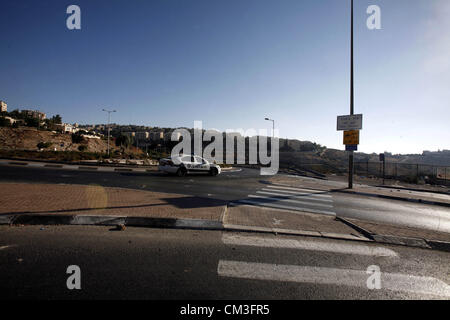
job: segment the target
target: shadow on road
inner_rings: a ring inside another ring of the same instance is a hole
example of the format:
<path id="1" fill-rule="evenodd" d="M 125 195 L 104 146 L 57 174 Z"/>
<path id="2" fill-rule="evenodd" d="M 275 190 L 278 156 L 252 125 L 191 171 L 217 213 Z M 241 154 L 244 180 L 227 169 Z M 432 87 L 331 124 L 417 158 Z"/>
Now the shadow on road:
<path id="1" fill-rule="evenodd" d="M 158 199 L 159 203 L 154 203 L 134 205 L 114 206 L 108 206 L 84 208 L 59 209 L 57 210 L 45 210 L 41 209 L 24 211 L 20 211 L 4 212 L 0 213 L 0 216 L 14 215 L 27 214 L 72 213 L 83 211 L 85 212 L 101 210 L 110 210 L 131 209 L 148 208 L 166 206 L 171 206 L 180 209 L 193 209 L 215 207 L 226 205 L 228 203 L 222 200 L 191 196 L 187 197 L 165 198 Z M 120 212 L 114 211 L 115 215 L 120 215 Z"/>

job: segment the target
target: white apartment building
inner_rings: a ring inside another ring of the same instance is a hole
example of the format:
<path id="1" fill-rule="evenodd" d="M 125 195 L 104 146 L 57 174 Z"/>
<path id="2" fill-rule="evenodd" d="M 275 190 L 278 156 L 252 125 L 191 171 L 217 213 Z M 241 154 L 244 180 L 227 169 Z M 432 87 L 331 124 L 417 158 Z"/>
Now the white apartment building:
<path id="1" fill-rule="evenodd" d="M 0 112 L 7 112 L 7 103 L 4 101 L 0 100 Z"/>

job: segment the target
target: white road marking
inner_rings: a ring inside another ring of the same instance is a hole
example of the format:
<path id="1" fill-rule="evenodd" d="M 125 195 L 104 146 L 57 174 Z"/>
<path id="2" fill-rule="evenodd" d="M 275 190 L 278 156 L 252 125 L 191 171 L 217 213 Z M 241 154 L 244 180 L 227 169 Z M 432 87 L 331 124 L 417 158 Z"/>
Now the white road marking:
<path id="1" fill-rule="evenodd" d="M 0 246 L 0 250 L 2 250 L 13 247 L 16 247 L 18 245 L 3 245 L 5 246 Z"/>
<path id="2" fill-rule="evenodd" d="M 258 247 L 283 248 L 316 251 L 328 252 L 344 254 L 349 254 L 370 256 L 383 257 L 398 257 L 398 254 L 394 251 L 387 248 L 356 244 L 352 244 L 335 242 L 311 241 L 292 239 L 277 239 L 265 237 L 247 236 L 228 234 L 223 234 L 222 239 L 223 243 L 229 245 L 255 246 Z"/>
<path id="3" fill-rule="evenodd" d="M 283 221 L 284 220 L 273 218 L 273 224 L 276 225 L 280 225 Z"/>
<path id="4" fill-rule="evenodd" d="M 257 206 L 274 208 L 279 209 L 281 209 L 293 211 L 297 211 L 313 213 L 335 216 L 337 215 L 333 212 L 324 210 L 318 210 L 310 208 L 294 206 L 286 206 L 281 204 L 275 203 L 265 203 L 258 201 L 247 200 L 243 199 L 244 200 L 240 200 L 230 203 L 231 205 L 234 204 L 236 205 L 241 204 L 247 204 Z"/>
<path id="5" fill-rule="evenodd" d="M 281 265 L 221 260 L 220 259 L 217 270 L 219 276 L 224 277 L 276 281 L 319 284 L 343 285 L 346 286 L 358 287 L 367 289 L 367 280 L 369 276 L 365 270 L 358 270 L 288 265 Z M 401 274 L 387 273 L 381 272 L 381 288 L 389 290 L 450 297 L 450 286 L 438 279 L 431 277 L 424 277 Z"/>
<path id="6" fill-rule="evenodd" d="M 328 194 L 321 193 L 317 193 L 311 192 L 313 193 L 304 192 L 300 192 L 291 190 L 287 190 L 274 188 L 263 188 L 262 190 L 271 192 L 275 192 L 287 194 L 298 195 L 307 195 L 313 197 L 323 198 L 332 199 L 332 196 Z"/>
<path id="7" fill-rule="evenodd" d="M 278 196 L 282 196 L 291 198 L 296 199 L 302 199 L 314 201 L 323 202 L 333 202 L 333 200 L 329 198 L 322 198 L 318 196 L 314 196 L 306 194 L 301 195 L 295 194 L 289 194 L 277 192 L 259 191 L 255 193 L 261 194 Z M 262 189 L 265 190 L 267 189 Z"/>
<path id="8" fill-rule="evenodd" d="M 267 185 L 267 188 L 276 189 L 281 189 L 294 191 L 305 192 L 309 194 L 323 194 L 328 192 L 325 190 L 308 189 L 302 188 L 291 187 L 279 185 Z"/>
<path id="9" fill-rule="evenodd" d="M 329 204 L 318 203 L 291 199 L 286 199 L 273 197 L 269 197 L 254 195 L 248 195 L 249 198 L 256 199 L 271 201 L 284 202 L 306 205 L 310 205 L 314 207 L 333 208 L 333 206 Z"/>
<path id="10" fill-rule="evenodd" d="M 28 163 L 28 166 L 37 167 L 44 167 L 45 165 L 45 163 Z"/>

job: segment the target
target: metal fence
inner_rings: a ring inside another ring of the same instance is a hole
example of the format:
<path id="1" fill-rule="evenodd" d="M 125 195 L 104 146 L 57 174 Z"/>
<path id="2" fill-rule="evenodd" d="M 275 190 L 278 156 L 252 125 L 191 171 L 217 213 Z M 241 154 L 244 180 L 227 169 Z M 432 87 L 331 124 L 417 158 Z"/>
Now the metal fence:
<path id="1" fill-rule="evenodd" d="M 440 166 L 421 164 L 415 164 L 392 162 L 385 162 L 384 177 L 387 179 L 393 179 L 413 183 L 417 183 L 420 181 L 424 181 L 430 183 L 450 183 L 450 166 Z M 362 176 L 370 177 L 383 178 L 383 162 L 355 162 L 355 174 Z"/>
<path id="2" fill-rule="evenodd" d="M 384 173 L 384 178 L 394 180 L 415 184 L 422 183 L 445 185 L 450 186 L 450 166 L 441 166 L 422 164 L 418 164 L 391 162 L 385 162 Z M 347 163 L 333 166 L 328 164 L 320 163 L 306 163 L 302 162 L 288 165 L 281 165 L 282 168 L 287 169 L 300 174 L 316 176 L 333 174 L 336 175 L 348 175 L 348 169 Z M 383 162 L 357 161 L 354 164 L 354 173 L 361 177 L 383 179 Z"/>

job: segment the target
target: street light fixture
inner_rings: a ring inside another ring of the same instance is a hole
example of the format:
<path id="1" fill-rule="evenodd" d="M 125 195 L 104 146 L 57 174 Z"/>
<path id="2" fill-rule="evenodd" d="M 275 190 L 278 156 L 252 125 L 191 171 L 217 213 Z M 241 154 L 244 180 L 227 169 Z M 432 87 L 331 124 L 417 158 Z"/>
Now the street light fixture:
<path id="1" fill-rule="evenodd" d="M 269 118 L 266 117 L 265 120 L 270 121 L 272 121 L 273 127 L 272 134 L 274 140 L 274 130 L 275 124 L 274 126 L 275 120 L 273 120 Z"/>
<path id="2" fill-rule="evenodd" d="M 108 157 L 110 154 L 110 149 L 109 145 L 110 141 L 110 121 L 111 113 L 116 112 L 116 110 L 111 110 L 103 109 L 101 110 L 108 113 L 108 121 L 107 128 L 108 132 L 107 149 Z"/>

